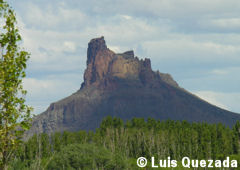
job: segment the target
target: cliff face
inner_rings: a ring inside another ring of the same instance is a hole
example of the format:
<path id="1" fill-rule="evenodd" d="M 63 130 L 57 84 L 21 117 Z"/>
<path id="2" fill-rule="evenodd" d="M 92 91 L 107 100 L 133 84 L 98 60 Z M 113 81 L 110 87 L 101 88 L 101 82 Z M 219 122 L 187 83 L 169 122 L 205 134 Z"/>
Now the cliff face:
<path id="1" fill-rule="evenodd" d="M 162 81 L 178 88 L 178 84 L 174 81 L 170 75 L 158 72 L 153 72 L 151 67 L 151 63 L 150 59 L 140 60 L 134 56 L 134 51 L 128 51 L 124 53 L 120 54 L 115 54 L 114 52 L 107 48 L 104 37 L 100 38 L 92 39 L 88 45 L 87 64 L 87 68 L 84 74 L 84 81 L 81 86 L 81 90 L 87 88 L 91 86 L 95 86 L 98 88 L 106 88 L 111 87 L 116 83 L 109 84 L 112 79 L 114 78 L 139 81 L 140 85 L 150 86 L 155 84 L 156 86 L 160 85 L 161 80 Z"/>
<path id="2" fill-rule="evenodd" d="M 111 78 L 130 79 L 142 80 L 143 82 L 148 81 L 152 81 L 157 74 L 152 71 L 151 66 L 150 59 L 140 60 L 134 56 L 134 51 L 128 51 L 122 54 L 116 54 L 112 51 L 107 48 L 105 41 L 103 37 L 91 40 L 88 45 L 87 64 L 87 68 L 84 74 L 84 81 L 81 86 L 81 89 L 90 87 L 90 86 L 94 85 L 98 87 L 107 88 L 107 85 L 103 86 L 103 82 L 109 81 Z M 160 79 L 160 74 L 158 76 Z"/>
<path id="3" fill-rule="evenodd" d="M 141 60 L 135 56 L 133 51 L 128 51 L 124 53 L 117 54 L 107 48 L 104 38 L 101 37 L 91 40 L 88 45 L 87 56 L 87 67 L 84 74 L 84 80 L 79 91 L 68 97 L 50 105 L 48 109 L 34 119 L 32 128 L 27 133 L 28 137 L 35 133 L 51 133 L 57 131 L 62 131 L 67 130 L 71 131 L 84 130 L 93 130 L 98 127 L 102 119 L 108 115 L 119 117 L 125 120 L 135 117 L 152 118 L 163 120 L 170 119 L 174 120 L 201 121 L 212 123 L 216 123 L 220 122 L 231 127 L 237 120 L 240 120 L 240 115 L 221 109 L 206 102 L 193 95 L 180 87 L 178 85 L 169 74 L 160 73 L 159 71 L 154 72 L 151 67 L 151 63 L 150 59 Z"/>
<path id="4" fill-rule="evenodd" d="M 87 68 L 84 74 L 84 82 L 82 85 L 82 89 L 85 85 L 85 87 L 89 87 L 90 85 L 98 83 L 99 81 L 103 79 L 103 77 L 107 74 L 110 63 L 113 59 L 114 55 L 114 52 L 110 51 L 107 47 L 105 43 L 105 41 L 103 37 L 100 38 L 91 40 L 89 44 L 88 43 L 87 60 Z"/>

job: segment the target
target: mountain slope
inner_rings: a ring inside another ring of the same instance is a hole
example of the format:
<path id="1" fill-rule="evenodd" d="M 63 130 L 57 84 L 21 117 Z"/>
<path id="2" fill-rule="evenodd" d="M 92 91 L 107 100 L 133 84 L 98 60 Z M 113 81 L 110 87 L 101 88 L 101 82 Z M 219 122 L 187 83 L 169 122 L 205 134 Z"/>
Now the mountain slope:
<path id="1" fill-rule="evenodd" d="M 81 129 L 86 130 L 93 130 L 98 127 L 102 119 L 108 115 L 119 117 L 126 121 L 134 117 L 153 118 L 163 120 L 169 119 L 176 120 L 186 120 L 192 122 L 222 123 L 231 127 L 237 120 L 240 120 L 240 115 L 222 109 L 212 105 L 181 88 L 172 78 L 170 75 L 152 71 L 150 59 L 140 60 L 134 56 L 134 51 L 129 51 L 121 54 L 117 54 L 107 48 L 104 38 L 101 37 L 91 40 L 88 45 L 87 58 L 87 67 L 84 74 L 84 80 L 79 91 L 68 97 L 50 105 L 48 109 L 34 119 L 32 128 L 29 130 L 27 135 L 30 136 L 35 133 L 42 133 L 40 132 L 51 133 L 57 131 L 76 131 Z"/>

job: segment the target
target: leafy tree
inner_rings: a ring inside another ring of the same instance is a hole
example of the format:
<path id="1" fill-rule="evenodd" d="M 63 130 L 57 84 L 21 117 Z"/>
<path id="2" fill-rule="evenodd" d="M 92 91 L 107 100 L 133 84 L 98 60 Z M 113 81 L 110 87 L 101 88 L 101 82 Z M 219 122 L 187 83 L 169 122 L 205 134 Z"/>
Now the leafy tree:
<path id="1" fill-rule="evenodd" d="M 52 169 L 100 169 L 104 169 L 108 170 L 113 169 L 119 170 L 126 166 L 126 163 L 123 157 L 119 154 L 113 155 L 111 152 L 104 148 L 93 144 L 71 144 L 64 147 L 62 148 L 60 152 L 56 154 L 47 166 L 47 169 L 51 170 Z"/>
<path id="2" fill-rule="evenodd" d="M 61 133 L 59 132 L 57 132 L 53 134 L 51 138 L 52 138 L 53 148 L 54 151 L 60 151 L 61 145 Z"/>
<path id="3" fill-rule="evenodd" d="M 136 118 L 130 121 L 123 123 L 122 119 L 108 117 L 102 121 L 100 128 L 95 131 L 63 132 L 58 132 L 54 134 L 49 138 L 46 134 L 40 134 L 41 138 L 35 135 L 27 141 L 20 151 L 12 165 L 12 169 L 90 169 L 139 169 L 136 164 L 136 159 L 141 156 L 145 157 L 149 160 L 153 155 L 157 160 L 165 159 L 169 156 L 173 159 L 180 161 L 183 157 L 187 156 L 192 159 L 217 159 L 224 160 L 228 155 L 239 161 L 239 132 L 240 126 L 239 122 L 231 129 L 221 124 L 193 123 L 168 120 L 166 121 L 157 121 L 150 119 L 146 122 L 142 119 Z M 178 169 L 185 169 L 179 165 Z M 149 166 L 145 168 L 151 169 Z"/>
<path id="4" fill-rule="evenodd" d="M 21 37 L 16 26 L 16 19 L 15 14 L 11 7 L 4 1 L 0 0 L 0 16 L 4 23 L 3 27 L 0 30 L 1 31 L 0 38 L 1 57 L 0 58 L 0 169 L 7 169 L 8 164 L 15 152 L 21 142 L 21 138 L 25 130 L 29 129 L 30 123 L 30 116 L 31 108 L 25 105 L 25 98 L 26 92 L 23 88 L 22 84 L 22 80 L 25 76 L 26 63 L 29 57 L 29 53 L 20 49 L 19 44 Z"/>
<path id="5" fill-rule="evenodd" d="M 233 128 L 233 152 L 234 154 L 238 154 L 239 152 L 239 147 L 240 133 L 240 124 L 238 120 Z"/>

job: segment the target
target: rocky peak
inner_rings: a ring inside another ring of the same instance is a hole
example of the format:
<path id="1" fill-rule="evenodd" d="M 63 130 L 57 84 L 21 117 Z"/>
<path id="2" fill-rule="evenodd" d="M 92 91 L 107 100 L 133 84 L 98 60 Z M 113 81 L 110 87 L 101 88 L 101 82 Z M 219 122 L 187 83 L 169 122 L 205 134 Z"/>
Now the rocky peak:
<path id="1" fill-rule="evenodd" d="M 103 35 L 102 37 L 93 39 L 88 43 L 87 58 L 87 69 L 85 70 L 84 77 L 84 81 L 82 85 L 81 84 L 81 88 L 88 86 L 92 84 L 96 84 L 100 82 L 99 81 L 103 79 L 103 77 L 107 74 L 108 70 L 109 64 L 112 60 L 115 53 L 108 49 L 105 42 Z"/>
<path id="2" fill-rule="evenodd" d="M 109 87 L 116 86 L 111 83 L 111 79 L 114 78 L 127 79 L 136 80 L 140 82 L 144 85 L 148 85 L 152 86 L 153 84 L 157 86 L 160 81 L 163 81 L 173 86 L 177 87 L 177 83 L 169 76 L 164 74 L 160 74 L 156 72 L 152 71 L 150 59 L 147 58 L 139 60 L 137 56 L 136 58 L 133 50 L 122 53 L 117 54 L 107 48 L 107 46 L 103 36 L 102 37 L 93 39 L 88 43 L 87 58 L 87 67 L 84 74 L 84 81 L 82 84 L 81 89 L 85 87 L 92 85 L 99 87 Z"/>
<path id="3" fill-rule="evenodd" d="M 103 35 L 102 37 L 93 39 L 88 43 L 87 58 L 87 64 L 91 63 L 95 58 L 98 52 L 101 51 L 108 50 L 108 49 L 105 42 Z"/>
<path id="4" fill-rule="evenodd" d="M 146 69 L 151 70 L 152 70 L 151 67 L 151 60 L 149 58 L 145 58 L 145 60 L 143 60 L 143 65 Z"/>
<path id="5" fill-rule="evenodd" d="M 104 38 L 102 37 L 91 40 L 88 46 L 87 63 L 87 67 L 84 74 L 84 82 L 80 90 L 68 97 L 50 105 L 50 107 L 43 113 L 35 117 L 31 129 L 26 133 L 26 138 L 36 133 L 47 133 L 68 131 L 89 130 L 94 130 L 99 127 L 100 123 L 104 117 L 109 116 L 122 118 L 125 122 L 135 117 L 141 117 L 145 119 L 152 118 L 159 120 L 185 120 L 193 122 L 223 123 L 230 126 L 234 125 L 237 120 L 240 120 L 240 115 L 215 107 L 195 96 L 178 86 L 170 74 L 161 73 L 158 71 L 154 72 L 151 68 L 151 63 L 150 59 L 139 59 L 135 56 L 133 51 L 128 51 L 120 54 L 116 54 L 107 48 Z"/>
<path id="6" fill-rule="evenodd" d="M 132 58 L 134 58 L 134 51 L 132 49 L 131 51 L 127 51 L 121 54 L 119 54 L 123 56 L 127 59 Z"/>

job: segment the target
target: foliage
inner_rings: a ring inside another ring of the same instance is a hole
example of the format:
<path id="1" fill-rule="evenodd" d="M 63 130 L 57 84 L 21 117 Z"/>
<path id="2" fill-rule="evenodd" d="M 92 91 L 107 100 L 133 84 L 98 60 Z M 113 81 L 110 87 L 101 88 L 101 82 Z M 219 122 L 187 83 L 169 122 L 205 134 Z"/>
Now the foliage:
<path id="1" fill-rule="evenodd" d="M 192 123 L 168 120 L 166 121 L 159 121 L 152 119 L 145 120 L 141 118 L 135 118 L 125 123 L 119 118 L 115 118 L 107 117 L 102 123 L 99 129 L 94 132 L 91 131 L 87 132 L 83 131 L 75 132 L 58 132 L 49 136 L 45 134 L 35 135 L 26 142 L 25 145 L 19 153 L 17 159 L 21 159 L 22 165 L 18 162 L 18 167 L 22 167 L 32 169 L 63 169 L 64 166 L 67 169 L 137 169 L 136 158 L 143 156 L 149 159 L 154 156 L 156 160 L 165 159 L 169 156 L 173 159 L 180 160 L 186 156 L 192 159 L 218 159 L 222 160 L 229 156 L 239 160 L 239 139 L 240 129 L 239 122 L 231 129 L 220 124 Z M 177 167 L 180 169 L 180 165 Z"/>
<path id="2" fill-rule="evenodd" d="M 19 44 L 21 37 L 16 26 L 16 18 L 14 12 L 7 3 L 1 0 L 0 3 L 0 10 L 1 18 L 4 23 L 3 27 L 0 28 L 1 32 L 0 37 L 1 57 L 0 60 L 0 169 L 6 169 L 9 162 L 13 156 L 15 151 L 19 146 L 23 132 L 29 128 L 30 114 L 31 108 L 25 105 L 25 98 L 26 92 L 23 88 L 22 84 L 22 80 L 25 76 L 26 63 L 29 57 L 29 53 L 20 49 Z"/>
<path id="3" fill-rule="evenodd" d="M 62 169 L 81 169 L 85 170 L 90 169 L 106 169 L 104 170 L 120 169 L 118 170 L 124 169 L 125 166 L 124 161 L 118 162 L 117 159 L 118 161 L 122 157 L 118 154 L 113 155 L 110 151 L 105 148 L 98 146 L 98 147 L 93 144 L 70 144 L 62 149 L 59 153 L 55 154 L 52 160 L 51 161 L 48 165 L 46 169 L 52 170 L 57 169 L 61 170 Z"/>

